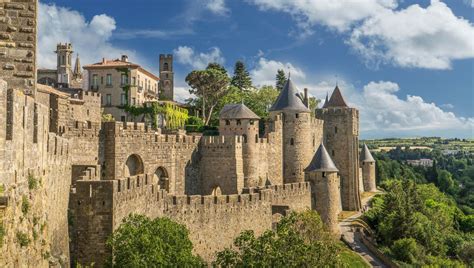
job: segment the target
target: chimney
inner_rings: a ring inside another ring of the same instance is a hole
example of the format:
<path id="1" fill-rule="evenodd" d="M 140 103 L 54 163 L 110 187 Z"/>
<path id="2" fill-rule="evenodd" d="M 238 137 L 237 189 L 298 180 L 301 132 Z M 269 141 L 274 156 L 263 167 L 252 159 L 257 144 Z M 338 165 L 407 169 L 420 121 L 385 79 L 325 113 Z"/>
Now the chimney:
<path id="1" fill-rule="evenodd" d="M 102 60 L 102 63 L 106 64 L 104 63 L 106 63 L 106 59 L 104 57 Z"/>
<path id="2" fill-rule="evenodd" d="M 308 93 L 308 89 L 306 88 L 304 88 L 304 102 L 305 106 L 309 108 L 309 104 Z"/>
<path id="3" fill-rule="evenodd" d="M 122 55 L 121 60 L 124 62 L 128 62 L 128 56 L 126 55 Z"/>

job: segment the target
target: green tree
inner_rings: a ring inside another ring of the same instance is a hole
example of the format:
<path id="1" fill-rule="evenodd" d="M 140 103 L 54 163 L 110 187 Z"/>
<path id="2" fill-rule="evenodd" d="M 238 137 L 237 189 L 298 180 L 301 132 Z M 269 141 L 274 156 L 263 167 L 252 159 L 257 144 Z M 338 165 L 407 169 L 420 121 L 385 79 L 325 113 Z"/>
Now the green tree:
<path id="1" fill-rule="evenodd" d="M 185 226 L 177 223 L 167 218 L 157 218 L 152 220 L 142 215 L 131 215 L 125 219 L 119 227 L 108 240 L 107 243 L 113 251 L 113 257 L 110 261 L 111 266 L 116 267 L 198 267 L 203 266 L 202 260 L 198 257 L 192 254 L 193 245 L 188 237 L 189 233 Z"/>
<path id="2" fill-rule="evenodd" d="M 214 109 L 219 102 L 221 98 L 225 96 L 229 91 L 229 78 L 223 67 L 217 64 L 211 64 L 204 70 L 197 70 L 193 71 L 186 76 L 186 81 L 191 88 L 189 92 L 201 98 L 202 112 L 203 118 L 205 125 L 208 125 Z"/>
<path id="3" fill-rule="evenodd" d="M 283 88 L 285 84 L 287 79 L 285 74 L 284 70 L 280 69 L 277 71 L 276 78 L 276 89 L 279 91 L 281 91 Z"/>
<path id="4" fill-rule="evenodd" d="M 228 248 L 223 251 L 217 253 L 217 258 L 214 265 L 225 267 L 333 267 L 340 264 L 339 255 L 342 249 L 330 233 L 326 231 L 318 214 L 312 210 L 300 213 L 293 213 L 283 219 L 279 222 L 275 231 L 270 230 L 265 232 L 260 237 L 255 237 L 253 231 L 244 231 L 234 241 L 235 248 Z"/>
<path id="5" fill-rule="evenodd" d="M 446 170 L 442 170 L 438 173 L 437 184 L 441 191 L 448 193 L 452 193 L 454 190 L 454 182 L 452 178 L 452 174 L 448 171 Z"/>
<path id="6" fill-rule="evenodd" d="M 424 250 L 422 246 L 418 245 L 416 240 L 412 238 L 403 238 L 395 241 L 391 248 L 392 253 L 395 258 L 401 261 L 412 264 L 423 264 L 423 259 L 425 258 L 424 254 Z"/>
<path id="7" fill-rule="evenodd" d="M 243 62 L 238 60 L 235 64 L 234 71 L 234 76 L 233 76 L 231 81 L 231 85 L 236 87 L 240 89 L 241 90 L 249 89 L 252 85 L 251 77 L 250 76 Z"/>

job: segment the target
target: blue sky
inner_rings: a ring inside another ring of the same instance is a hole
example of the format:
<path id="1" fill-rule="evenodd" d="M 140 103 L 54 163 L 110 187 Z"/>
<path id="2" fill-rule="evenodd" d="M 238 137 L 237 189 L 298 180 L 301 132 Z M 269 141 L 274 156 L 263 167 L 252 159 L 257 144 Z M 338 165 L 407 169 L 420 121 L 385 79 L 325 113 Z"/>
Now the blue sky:
<path id="1" fill-rule="evenodd" d="M 256 85 L 273 83 L 276 68 L 291 70 L 293 81 L 302 89 L 307 86 L 312 95 L 322 99 L 338 82 L 348 102 L 361 110 L 361 123 L 362 137 L 369 138 L 417 136 L 474 137 L 474 59 L 474 8 L 471 0 L 428 1 L 388 0 L 207 0 L 181 1 L 141 0 L 127 1 L 109 0 L 53 1 L 41 1 L 39 32 L 39 64 L 43 67 L 53 67 L 55 59 L 53 51 L 57 42 L 72 41 L 84 64 L 99 61 L 102 57 L 117 58 L 122 54 L 128 54 L 130 59 L 156 72 L 158 67 L 158 53 L 173 53 L 175 57 L 176 93 L 178 100 L 188 97 L 184 76 L 193 69 L 202 68 L 210 61 L 216 61 L 225 65 L 230 72 L 236 60 L 243 60 L 249 69 Z"/>

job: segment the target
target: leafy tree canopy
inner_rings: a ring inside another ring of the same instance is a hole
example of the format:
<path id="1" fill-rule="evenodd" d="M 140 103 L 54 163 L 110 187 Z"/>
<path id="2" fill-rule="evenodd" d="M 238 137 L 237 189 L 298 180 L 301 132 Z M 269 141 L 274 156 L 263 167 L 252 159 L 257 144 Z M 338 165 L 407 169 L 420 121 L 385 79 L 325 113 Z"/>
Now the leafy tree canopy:
<path id="1" fill-rule="evenodd" d="M 185 80 L 191 88 L 189 92 L 201 98 L 203 117 L 205 125 L 208 125 L 215 107 L 221 98 L 228 94 L 229 88 L 229 82 L 230 80 L 224 68 L 218 64 L 212 63 L 204 70 L 195 70 L 188 74 Z"/>
<path id="2" fill-rule="evenodd" d="M 125 219 L 119 227 L 108 240 L 107 244 L 113 249 L 113 260 L 110 261 L 111 266 L 116 267 L 200 267 L 204 265 L 202 261 L 199 257 L 192 255 L 192 244 L 188 236 L 189 233 L 185 226 L 177 223 L 167 218 L 157 218 L 153 220 L 145 216 L 139 215 L 131 215 Z"/>
<path id="3" fill-rule="evenodd" d="M 341 253 L 342 247 L 325 228 L 318 214 L 314 211 L 308 211 L 300 213 L 293 213 L 283 219 L 279 222 L 275 231 L 269 230 L 257 238 L 252 231 L 245 231 L 233 241 L 235 248 L 228 248 L 221 252 L 217 253 L 217 258 L 214 264 L 224 267 L 333 267 L 337 266 L 341 263 L 339 254 Z"/>

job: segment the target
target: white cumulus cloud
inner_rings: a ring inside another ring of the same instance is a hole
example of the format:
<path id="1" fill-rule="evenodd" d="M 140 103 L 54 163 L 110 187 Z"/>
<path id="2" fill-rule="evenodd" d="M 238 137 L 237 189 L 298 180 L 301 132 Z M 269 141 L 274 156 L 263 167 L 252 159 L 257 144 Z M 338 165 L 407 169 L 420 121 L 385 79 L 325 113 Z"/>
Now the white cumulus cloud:
<path id="1" fill-rule="evenodd" d="M 417 5 L 412 5 L 405 9 L 399 11 L 385 10 L 368 19 L 359 27 L 355 28 L 348 43 L 366 60 L 371 63 L 389 62 L 402 67 L 414 67 L 434 69 L 450 69 L 452 60 L 474 58 L 474 26 L 467 20 L 455 16 L 447 5 L 437 0 L 433 0 L 426 9 Z"/>
<path id="2" fill-rule="evenodd" d="M 396 0 L 247 0 L 247 2 L 256 5 L 262 10 L 271 10 L 283 12 L 291 14 L 298 26 L 306 32 L 311 31 L 311 27 L 317 24 L 321 24 L 337 31 L 344 31 L 349 29 L 356 22 L 376 14 L 382 10 L 389 8 L 394 8 L 398 5 Z"/>
<path id="3" fill-rule="evenodd" d="M 224 15 L 228 14 L 229 10 L 226 6 L 225 4 L 225 0 L 208 0 L 207 4 L 206 5 L 207 9 L 211 11 L 213 13 L 219 15 Z"/>
<path id="4" fill-rule="evenodd" d="M 140 59 L 135 51 L 117 47 L 109 41 L 116 27 L 116 22 L 113 18 L 105 14 L 96 15 L 88 22 L 83 15 L 74 10 L 54 5 L 39 3 L 38 46 L 38 62 L 40 68 L 56 68 L 56 54 L 54 53 L 57 43 L 69 42 L 73 44 L 73 50 L 80 55 L 82 65 L 101 61 L 102 57 L 111 58 L 119 58 L 121 54 L 127 54 L 131 60 L 140 63 Z"/>
<path id="5" fill-rule="evenodd" d="M 282 62 L 274 60 L 269 60 L 263 57 L 259 59 L 259 60 L 255 68 L 250 71 L 250 72 L 254 85 L 258 86 L 269 85 L 275 85 L 275 78 L 278 70 L 280 69 L 284 70 L 287 75 L 289 71 L 292 78 L 298 79 L 304 79 L 306 76 L 304 72 L 299 68 L 288 62 Z"/>
<path id="6" fill-rule="evenodd" d="M 220 49 L 217 47 L 213 47 L 208 50 L 210 51 L 206 53 L 202 52 L 196 52 L 193 48 L 186 46 L 180 46 L 173 50 L 174 55 L 177 62 L 186 65 L 195 69 L 204 69 L 208 64 L 213 62 L 223 64 L 225 60 Z"/>

